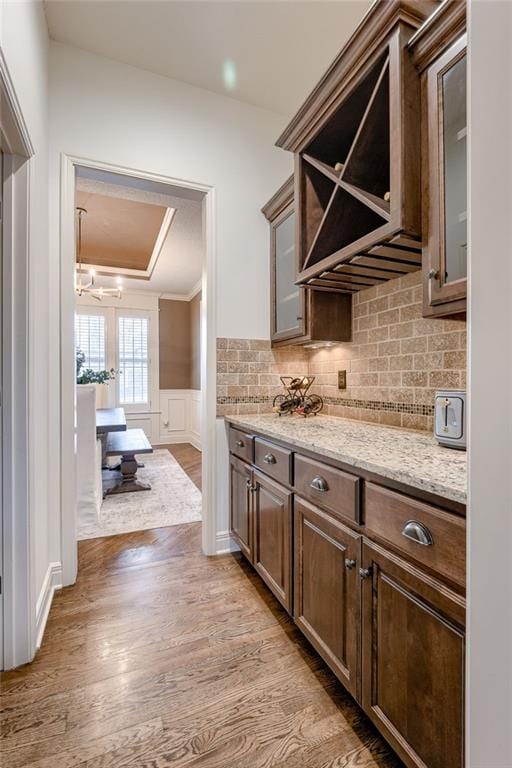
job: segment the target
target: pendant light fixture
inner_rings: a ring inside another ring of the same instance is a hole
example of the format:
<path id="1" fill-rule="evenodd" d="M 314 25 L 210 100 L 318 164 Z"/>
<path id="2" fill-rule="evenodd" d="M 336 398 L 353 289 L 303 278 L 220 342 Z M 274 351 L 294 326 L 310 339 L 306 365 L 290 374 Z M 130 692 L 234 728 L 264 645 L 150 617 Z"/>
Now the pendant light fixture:
<path id="1" fill-rule="evenodd" d="M 78 219 L 77 230 L 77 266 L 75 272 L 75 292 L 78 296 L 89 295 L 101 302 L 103 296 L 112 296 L 122 299 L 122 280 L 119 275 L 116 280 L 117 286 L 112 288 L 107 288 L 95 285 L 96 270 L 92 269 L 89 270 L 89 280 L 86 284 L 82 282 L 82 275 L 84 271 L 82 265 L 81 255 L 82 241 L 82 222 L 83 216 L 87 214 L 87 210 L 82 207 L 77 207 L 76 210 Z"/>

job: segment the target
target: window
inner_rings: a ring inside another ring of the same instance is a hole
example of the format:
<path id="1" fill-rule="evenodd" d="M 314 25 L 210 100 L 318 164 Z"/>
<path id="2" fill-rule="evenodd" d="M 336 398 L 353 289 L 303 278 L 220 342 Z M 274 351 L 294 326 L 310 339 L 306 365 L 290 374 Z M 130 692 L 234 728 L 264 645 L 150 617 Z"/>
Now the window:
<path id="1" fill-rule="evenodd" d="M 83 365 L 83 369 L 91 369 L 95 371 L 105 370 L 106 366 L 105 333 L 105 320 L 104 316 L 97 314 L 75 314 L 75 346 L 77 351 L 80 350 L 85 356 L 85 360 Z"/>
<path id="2" fill-rule="evenodd" d="M 149 366 L 148 351 L 148 338 L 149 322 L 147 317 L 127 316 L 118 318 L 119 392 L 119 400 L 120 404 L 148 403 L 148 370 Z"/>

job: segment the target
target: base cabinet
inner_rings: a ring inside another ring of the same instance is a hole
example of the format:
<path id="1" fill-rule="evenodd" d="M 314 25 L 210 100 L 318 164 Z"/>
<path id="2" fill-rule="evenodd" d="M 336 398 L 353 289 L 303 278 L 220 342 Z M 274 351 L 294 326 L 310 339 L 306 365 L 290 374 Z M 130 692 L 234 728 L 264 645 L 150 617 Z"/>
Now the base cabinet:
<path id="1" fill-rule="evenodd" d="M 362 704 L 364 709 L 406 764 L 412 768 L 462 768 L 464 749 L 463 713 L 464 679 L 464 628 L 465 615 L 464 600 L 446 587 L 377 545 L 365 540 L 363 546 L 363 582 Z"/>
<path id="2" fill-rule="evenodd" d="M 232 455 L 230 461 L 230 531 L 244 555 L 252 562 L 253 558 L 253 543 L 252 508 L 251 499 L 253 483 L 253 473 L 251 467 Z"/>
<path id="3" fill-rule="evenodd" d="M 295 580 L 294 619 L 304 634 L 350 692 L 358 699 L 358 667 L 360 627 L 359 602 L 359 582 L 358 569 L 361 537 L 329 515 L 307 502 L 296 497 L 294 513 L 294 566 Z"/>
<path id="4" fill-rule="evenodd" d="M 291 613 L 292 606 L 292 493 L 255 470 L 253 478 L 254 556 L 253 563 L 256 570 L 283 606 Z"/>

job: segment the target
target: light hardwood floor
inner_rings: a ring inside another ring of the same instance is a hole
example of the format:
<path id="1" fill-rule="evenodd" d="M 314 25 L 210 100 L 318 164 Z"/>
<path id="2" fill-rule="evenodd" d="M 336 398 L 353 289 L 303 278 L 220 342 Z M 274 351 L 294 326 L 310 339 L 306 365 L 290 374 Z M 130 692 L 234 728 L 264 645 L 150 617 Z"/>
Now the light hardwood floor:
<path id="1" fill-rule="evenodd" d="M 34 663 L 2 675 L 2 768 L 182 768 L 397 768 L 401 765 L 249 566 L 238 554 L 208 559 L 200 552 L 200 523 L 184 525 L 79 542 L 79 581 L 56 594 L 43 645 Z"/>

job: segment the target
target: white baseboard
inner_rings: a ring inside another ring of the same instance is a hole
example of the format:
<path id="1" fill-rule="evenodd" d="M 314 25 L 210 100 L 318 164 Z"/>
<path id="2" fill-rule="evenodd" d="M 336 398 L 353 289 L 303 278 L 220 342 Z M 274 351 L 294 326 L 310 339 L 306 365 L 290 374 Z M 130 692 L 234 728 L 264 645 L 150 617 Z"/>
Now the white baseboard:
<path id="1" fill-rule="evenodd" d="M 222 531 L 217 533 L 216 538 L 216 554 L 219 555 L 239 551 L 239 547 L 230 536 L 229 531 Z"/>
<path id="2" fill-rule="evenodd" d="M 36 651 L 40 648 L 53 598 L 54 594 L 56 590 L 62 588 L 62 566 L 60 562 L 54 562 L 49 564 L 36 605 Z"/>
<path id="3" fill-rule="evenodd" d="M 153 442 L 152 445 L 157 448 L 160 446 L 168 444 L 189 443 L 200 451 L 201 449 L 201 443 L 199 437 L 189 433 L 180 433 L 178 434 L 174 434 L 160 435 L 159 442 Z"/>

